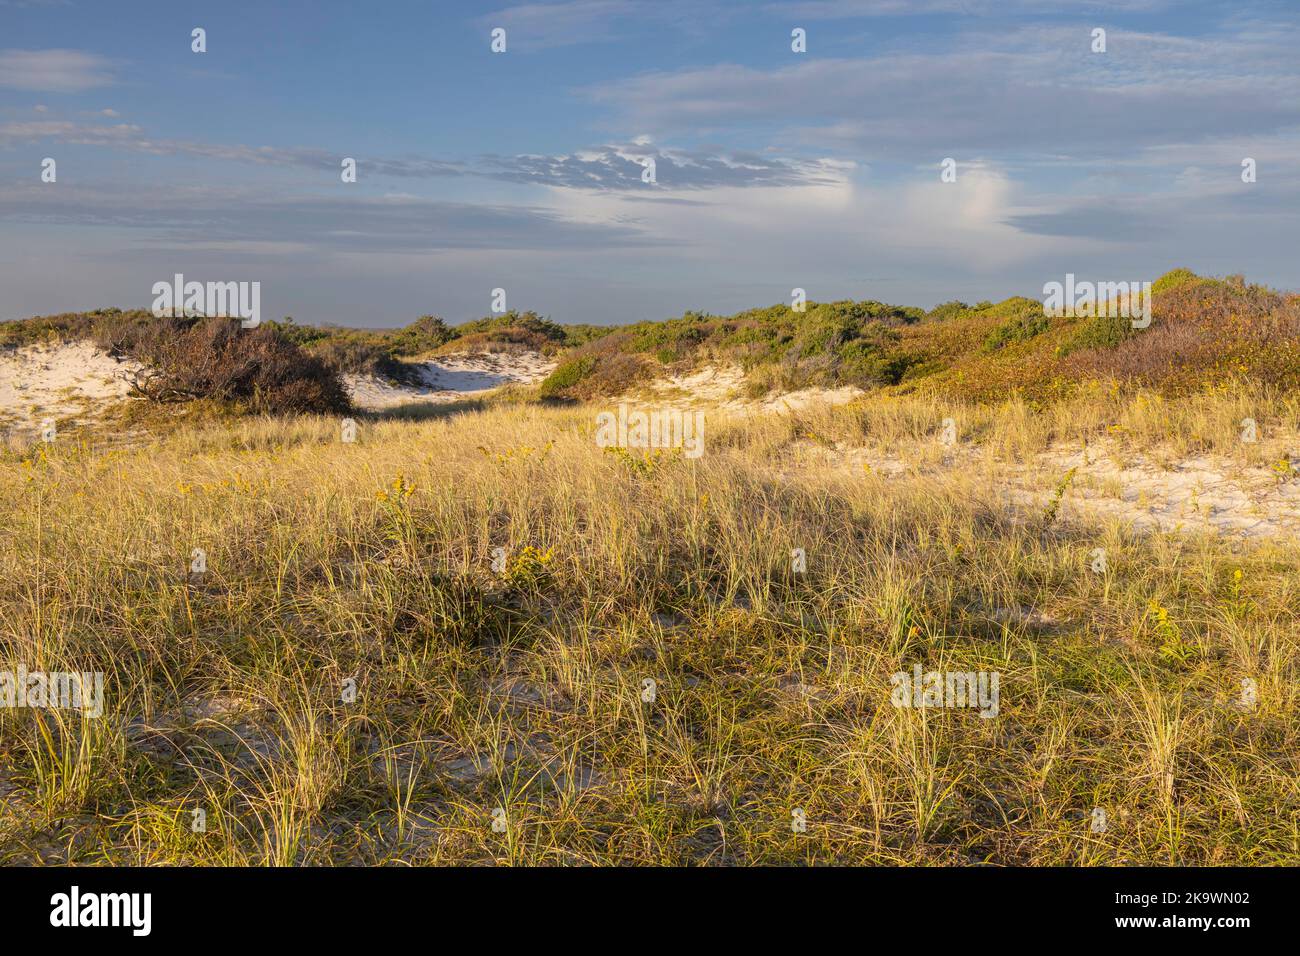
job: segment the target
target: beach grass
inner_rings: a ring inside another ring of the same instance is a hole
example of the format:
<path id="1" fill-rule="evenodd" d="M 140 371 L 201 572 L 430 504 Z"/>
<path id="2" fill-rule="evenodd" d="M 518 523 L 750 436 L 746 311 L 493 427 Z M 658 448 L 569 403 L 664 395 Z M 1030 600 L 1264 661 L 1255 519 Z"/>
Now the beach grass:
<path id="1" fill-rule="evenodd" d="M 0 670 L 103 672 L 103 713 L 0 706 L 0 862 L 107 864 L 702 864 L 1293 865 L 1300 860 L 1300 732 L 1296 619 L 1300 604 L 1294 541 L 1136 527 L 1119 517 L 1089 521 L 1070 510 L 1079 489 L 1040 458 L 1049 447 L 1107 444 L 1110 454 L 1156 458 L 1206 453 L 1257 466 L 1287 454 L 1298 409 L 1282 394 L 1215 392 L 1176 402 L 1097 388 L 1050 407 L 899 396 L 783 416 L 707 417 L 704 455 L 597 447 L 594 405 L 551 407 L 518 399 L 361 419 L 356 442 L 342 442 L 337 418 L 205 419 L 131 447 L 98 446 L 92 434 L 3 452 L 0 472 Z M 897 706 L 893 675 L 920 671 L 998 674 L 996 709 Z M 851 448 L 906 461 L 902 478 L 857 463 Z M 994 477 L 1011 469 L 1032 494 L 1011 498 Z M 1249 414 L 1260 422 L 1261 442 L 1243 445 L 1238 422 Z M 938 441 L 945 418 L 955 422 L 956 444 Z"/>

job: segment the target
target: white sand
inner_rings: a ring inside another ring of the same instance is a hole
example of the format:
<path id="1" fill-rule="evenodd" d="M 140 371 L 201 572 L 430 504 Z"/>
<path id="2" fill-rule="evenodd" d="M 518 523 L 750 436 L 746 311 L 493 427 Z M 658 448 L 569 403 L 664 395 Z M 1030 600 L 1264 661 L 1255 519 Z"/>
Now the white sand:
<path id="1" fill-rule="evenodd" d="M 533 351 L 494 352 L 460 356 L 449 356 L 412 364 L 420 379 L 420 385 L 395 384 L 375 376 L 350 374 L 343 377 L 357 407 L 368 410 L 385 409 L 411 403 L 445 403 L 467 398 L 480 397 L 501 386 L 513 383 L 527 384 L 541 380 L 555 368 L 554 362 Z"/>
<path id="2" fill-rule="evenodd" d="M 34 431 L 42 420 L 72 416 L 81 419 L 91 418 L 99 408 L 126 395 L 130 389 L 125 377 L 138 367 L 135 363 L 115 360 L 89 342 L 81 341 L 59 344 L 26 346 L 13 350 L 0 350 L 0 422 L 13 425 L 20 431 Z"/>
<path id="3" fill-rule="evenodd" d="M 875 449 L 801 443 L 798 456 L 839 465 L 851 473 L 891 481 L 938 480 L 972 477 L 987 490 L 990 502 L 1002 502 L 1026 514 L 1041 514 L 1049 506 L 1056 486 L 1071 468 L 1078 470 L 1056 509 L 1060 521 L 1102 526 L 1114 521 L 1125 527 L 1154 532 L 1203 532 L 1245 539 L 1300 538 L 1300 475 L 1284 480 L 1267 467 L 1247 466 L 1223 456 L 1204 455 L 1156 465 L 1157 450 L 1124 456 L 1114 442 L 1100 441 L 1083 450 L 1055 447 L 1023 461 L 998 460 L 985 449 L 962 445 L 936 459 L 932 447 L 900 447 L 887 454 Z"/>
<path id="4" fill-rule="evenodd" d="M 1057 450 L 1039 458 L 1061 472 L 1078 467 L 1072 492 L 1064 495 L 1061 513 L 1064 517 L 1118 518 L 1137 527 L 1166 531 L 1179 530 L 1209 531 L 1247 537 L 1272 537 L 1300 535 L 1300 479 L 1279 480 L 1279 474 L 1267 468 L 1246 466 L 1217 456 L 1202 456 L 1175 462 L 1166 468 L 1154 463 L 1150 455 L 1137 455 L 1121 467 L 1116 461 L 1120 456 L 1100 443 L 1086 452 Z"/>
<path id="5" fill-rule="evenodd" d="M 745 372 L 736 366 L 708 366 L 687 375 L 667 376 L 639 389 L 636 393 L 611 400 L 616 405 L 621 402 L 651 404 L 660 408 L 684 408 L 702 406 L 712 406 L 728 413 L 740 415 L 775 412 L 798 412 L 812 407 L 845 404 L 865 394 L 861 389 L 851 386 L 832 388 L 815 387 L 754 399 L 744 397 Z"/>
<path id="6" fill-rule="evenodd" d="M 110 403 L 128 395 L 127 376 L 141 367 L 135 362 L 115 360 L 86 340 L 69 343 L 25 346 L 14 350 L 0 350 L 0 423 L 23 433 L 35 432 L 45 419 L 89 420 Z M 384 409 L 412 402 L 449 402 L 460 398 L 481 396 L 503 384 L 537 382 L 552 370 L 556 364 L 534 351 L 519 351 L 447 357 L 415 364 L 422 383 L 418 386 L 396 385 L 373 376 L 345 375 L 345 380 L 359 408 Z"/>
<path id="7" fill-rule="evenodd" d="M 996 461 L 982 448 L 960 447 L 936 462 L 933 448 L 900 449 L 889 455 L 871 449 L 807 445 L 799 454 L 891 481 L 963 475 L 976 468 L 988 481 L 994 498 L 1040 515 L 1050 502 L 1055 486 L 1072 467 L 1078 471 L 1057 507 L 1060 520 L 1102 524 L 1114 520 L 1137 529 L 1166 532 L 1208 532 L 1243 538 L 1300 538 L 1300 474 L 1282 482 L 1276 473 L 1265 467 L 1248 467 L 1223 457 L 1203 456 L 1161 464 L 1154 448 L 1146 454 L 1122 456 L 1112 442 L 1095 442 L 1086 453 L 1079 449 L 1053 448 L 1023 462 Z M 753 400 L 743 397 L 744 373 L 737 367 L 708 367 L 686 375 L 665 377 L 607 404 L 615 407 L 621 402 L 656 408 L 704 407 L 728 415 L 787 413 L 850 403 L 866 393 L 854 387 L 814 388 Z"/>

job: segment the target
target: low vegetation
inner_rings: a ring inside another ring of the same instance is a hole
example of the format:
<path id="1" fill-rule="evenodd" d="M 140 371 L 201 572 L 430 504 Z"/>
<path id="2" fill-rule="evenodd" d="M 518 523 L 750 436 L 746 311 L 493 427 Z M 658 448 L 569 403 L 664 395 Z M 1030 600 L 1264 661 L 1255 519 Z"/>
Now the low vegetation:
<path id="1" fill-rule="evenodd" d="M 530 312 L 509 312 L 450 327 L 438 316 L 427 315 L 400 329 L 387 331 L 297 325 L 290 319 L 272 325 L 282 334 L 343 372 L 373 374 L 401 381 L 409 377 L 410 361 L 439 355 L 520 350 L 534 351 L 547 355 L 584 343 L 610 331 L 607 327 L 584 325 L 561 325 Z"/>
<path id="2" fill-rule="evenodd" d="M 427 315 L 404 327 L 388 331 L 297 324 L 292 318 L 262 322 L 254 340 L 257 350 L 274 350 L 278 356 L 291 356 L 299 349 L 309 360 L 303 367 L 307 377 L 318 377 L 318 361 L 338 373 L 372 374 L 399 381 L 412 378 L 410 361 L 442 354 L 529 350 L 548 355 L 592 341 L 611 331 L 610 327 L 587 325 L 560 325 L 530 312 L 510 312 L 450 327 L 438 316 Z M 85 313 L 68 313 L 0 323 L 0 349 L 43 343 L 89 339 L 116 353 L 148 362 L 163 355 L 165 339 L 197 327 L 198 317 L 158 319 L 145 310 L 104 309 Z M 327 413 L 337 406 L 324 394 L 312 410 Z M 189 394 L 191 382 L 183 387 L 162 389 L 171 395 Z M 219 398 L 224 389 L 217 388 L 204 397 Z M 185 343 L 177 343 L 173 349 L 186 349 Z M 137 345 L 148 343 L 148 354 Z"/>
<path id="3" fill-rule="evenodd" d="M 400 329 L 388 331 L 304 326 L 289 320 L 263 323 L 268 333 L 341 373 L 372 374 L 400 381 L 411 377 L 412 361 L 455 353 L 528 350 L 554 357 L 558 365 L 539 390 L 543 399 L 577 400 L 617 396 L 669 374 L 684 374 L 711 364 L 741 367 L 750 397 L 814 387 L 854 386 L 884 394 L 930 394 L 995 401 L 1016 393 L 1036 401 L 1051 401 L 1096 381 L 1156 389 L 1165 394 L 1232 387 L 1246 381 L 1285 389 L 1300 386 L 1300 297 L 1245 283 L 1240 275 L 1214 280 L 1177 268 L 1153 282 L 1152 324 L 1139 330 L 1128 317 L 1047 315 L 1038 300 L 1017 296 L 995 303 L 946 302 L 929 311 L 873 301 L 810 302 L 802 313 L 782 304 L 725 317 L 690 310 L 679 318 L 621 326 L 562 325 L 531 312 L 511 312 L 454 326 L 428 315 Z M 107 311 L 43 317 L 0 324 L 0 348 L 50 338 L 93 338 L 104 343 L 148 335 L 142 327 L 160 323 L 146 312 Z"/>
<path id="4" fill-rule="evenodd" d="M 0 707 L 0 861 L 117 864 L 529 863 L 534 864 L 1296 864 L 1300 740 L 1297 563 L 1289 544 L 1235 550 L 1210 537 L 1137 533 L 1120 521 L 1086 527 L 1057 517 L 1074 493 L 1069 474 L 1033 473 L 1041 503 L 1016 510 L 972 466 L 931 473 L 923 463 L 960 451 L 1026 461 L 1047 447 L 1130 435 L 1132 455 L 1162 437 L 1201 435 L 1215 454 L 1257 455 L 1235 438 L 1244 407 L 1270 432 L 1300 416 L 1289 397 L 1261 391 L 1178 402 L 1100 392 L 1032 412 L 1022 401 L 974 402 L 913 395 L 794 417 L 711 419 L 702 458 L 596 448 L 588 409 L 510 404 L 425 419 L 365 422 L 355 443 L 341 443 L 337 418 L 226 421 L 118 451 L 60 442 L 0 462 L 0 668 L 105 672 L 104 714 Z M 898 708 L 891 703 L 891 675 L 915 667 L 1000 673 L 1000 710 Z M 898 482 L 818 456 L 864 443 L 917 454 L 918 475 Z M 945 450 L 934 438 L 944 417 L 960 422 L 960 448 Z M 1089 569 L 1095 548 L 1106 549 L 1106 568 Z M 193 549 L 205 551 L 205 570 L 192 572 Z"/>
<path id="5" fill-rule="evenodd" d="M 1296 297 L 1176 271 L 1158 282 L 1154 323 L 1147 330 L 1043 313 L 1033 300 L 944 304 L 927 313 L 873 302 L 814 303 L 800 316 L 783 307 L 604 330 L 566 328 L 523 313 L 452 329 L 430 316 L 396 332 L 358 333 L 275 322 L 249 335 L 224 320 L 167 320 L 111 311 L 0 326 L 8 345 L 46 336 L 90 337 L 147 363 L 139 389 L 159 401 L 202 393 L 268 409 L 332 408 L 334 415 L 230 417 L 204 397 L 184 424 L 115 448 L 90 431 L 0 454 L 0 670 L 103 672 L 103 713 L 0 706 L 0 863 L 189 864 L 1097 864 L 1294 865 L 1300 861 L 1300 654 L 1294 541 L 1141 528 L 1121 515 L 1080 520 L 1085 474 L 1053 457 L 1060 448 L 1113 456 L 1121 465 L 1201 456 L 1275 474 L 1278 496 L 1296 479 Z M 846 407 L 731 419 L 708 412 L 705 455 L 596 446 L 592 406 L 545 402 L 517 389 L 493 399 L 361 419 L 353 441 L 342 440 L 338 374 L 458 348 L 542 348 L 561 359 L 539 396 L 559 400 L 619 394 L 654 376 L 723 362 L 745 366 L 755 390 L 853 382 L 873 394 Z M 999 674 L 998 712 L 895 706 L 894 675 L 914 670 Z M 1243 420 L 1262 437 L 1242 442 Z"/>
<path id="6" fill-rule="evenodd" d="M 1252 381 L 1284 388 L 1300 386 L 1300 297 L 1245 283 L 1240 276 L 1209 280 L 1179 268 L 1153 282 L 1152 326 L 1139 331 L 1127 317 L 1046 316 L 1041 301 L 1016 296 L 998 303 L 947 302 L 930 311 L 866 302 L 809 303 L 803 314 L 783 305 L 721 317 L 692 312 L 667 322 L 627 326 L 573 350 L 544 387 L 549 396 L 580 399 L 620 394 L 672 371 L 680 372 L 708 364 L 742 366 L 753 395 L 817 386 L 853 385 L 887 394 L 920 393 L 996 401 L 1016 392 L 1037 401 L 1071 394 L 1087 382 L 1101 380 L 1155 388 L 1169 394 Z"/>
<path id="7" fill-rule="evenodd" d="M 132 374 L 132 393 L 156 402 L 188 401 L 198 399 L 241 404 L 254 412 L 272 414 L 312 412 L 324 413 L 349 411 L 350 400 L 337 370 L 266 327 L 243 330 L 236 319 L 220 318 L 192 319 L 154 319 L 115 326 L 100 341 L 111 353 L 127 356 L 142 364 L 142 369 Z"/>

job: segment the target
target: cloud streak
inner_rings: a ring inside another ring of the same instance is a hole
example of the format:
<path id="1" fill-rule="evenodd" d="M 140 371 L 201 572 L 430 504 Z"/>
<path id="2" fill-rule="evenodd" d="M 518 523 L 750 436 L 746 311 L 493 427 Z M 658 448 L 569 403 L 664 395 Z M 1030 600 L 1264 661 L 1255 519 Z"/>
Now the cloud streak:
<path id="1" fill-rule="evenodd" d="M 792 186 L 834 182 L 842 177 L 846 164 L 825 160 L 799 160 L 750 152 L 718 153 L 669 149 L 636 143 L 600 146 L 557 155 L 522 154 L 510 156 L 487 155 L 464 161 L 449 161 L 426 157 L 356 157 L 360 175 L 418 179 L 470 176 L 505 182 L 575 189 L 618 190 L 647 189 L 641 178 L 647 160 L 654 160 L 659 186 L 674 189 L 706 189 L 724 186 Z M 167 156 L 183 156 L 266 166 L 309 169 L 337 175 L 343 155 L 318 148 L 257 146 L 150 138 L 138 124 L 93 124 L 62 120 L 37 120 L 0 124 L 0 146 L 44 142 L 85 145 Z"/>
<path id="2" fill-rule="evenodd" d="M 703 127 L 712 130 L 770 128 L 776 138 L 816 143 L 862 156 L 899 158 L 914 162 L 950 155 L 1118 155 L 1167 143 L 1262 135 L 1300 126 L 1300 76 L 1291 64 L 1297 31 L 1283 27 L 1271 35 L 1241 33 L 1208 39 L 1173 38 L 1111 30 L 1107 54 L 1090 54 L 1087 30 L 1056 27 L 968 36 L 958 48 L 926 52 L 894 52 L 871 58 L 807 59 L 771 70 L 732 64 L 654 73 L 586 88 L 591 101 L 610 108 L 622 122 L 667 137 Z"/>
<path id="3" fill-rule="evenodd" d="M 478 22 L 485 31 L 500 27 L 507 30 L 508 49 L 540 50 L 608 40 L 615 36 L 615 22 L 637 15 L 641 12 L 640 5 L 630 0 L 569 0 L 558 3 L 526 3 L 505 8 L 481 17 Z"/>
<path id="4" fill-rule="evenodd" d="M 727 187 L 776 187 L 830 184 L 842 180 L 847 165 L 826 160 L 799 160 L 741 152 L 724 154 L 657 148 L 644 143 L 615 146 L 608 145 L 568 155 L 552 156 L 525 155 L 486 158 L 478 173 L 507 181 L 581 189 L 616 190 L 645 190 L 649 187 L 642 178 L 652 160 L 657 188 L 697 190 Z"/>
<path id="5" fill-rule="evenodd" d="M 407 196 L 273 196 L 251 189 L 136 189 L 60 186 L 56 191 L 34 183 L 0 190 L 0 222 L 139 230 L 164 245 L 195 246 L 236 243 L 277 244 L 318 251 L 411 253 L 447 250 L 583 250 L 650 246 L 657 241 L 631 224 L 579 220 L 539 206 L 451 202 Z"/>
<path id="6" fill-rule="evenodd" d="M 115 82 L 112 61 L 97 54 L 65 49 L 26 50 L 15 49 L 0 50 L 0 87 L 19 90 L 60 93 L 75 93 L 110 85 Z"/>

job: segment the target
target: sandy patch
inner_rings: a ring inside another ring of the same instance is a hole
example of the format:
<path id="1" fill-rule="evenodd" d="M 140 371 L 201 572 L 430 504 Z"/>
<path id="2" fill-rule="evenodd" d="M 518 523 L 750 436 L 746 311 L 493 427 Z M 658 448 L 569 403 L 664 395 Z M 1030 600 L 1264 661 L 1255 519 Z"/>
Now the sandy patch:
<path id="1" fill-rule="evenodd" d="M 798 412 L 814 407 L 843 405 L 853 401 L 865 394 L 863 390 L 854 386 L 843 386 L 836 388 L 808 388 L 780 395 L 766 397 L 757 403 L 750 403 L 741 407 L 746 411 L 775 412 Z"/>
<path id="2" fill-rule="evenodd" d="M 1050 504 L 1057 486 L 1072 468 L 1075 472 L 1060 500 L 1057 513 L 1060 520 L 1089 523 L 1116 520 L 1135 529 L 1164 532 L 1205 532 L 1243 538 L 1300 537 L 1300 474 L 1280 475 L 1269 468 L 1245 465 L 1222 456 L 1203 455 L 1163 464 L 1158 448 L 1125 455 L 1113 442 L 1097 442 L 1085 449 L 1056 446 L 1023 461 L 999 461 L 979 447 L 959 446 L 936 458 L 932 450 L 918 446 L 885 453 L 877 449 L 818 445 L 810 442 L 800 444 L 795 460 L 809 459 L 835 464 L 856 474 L 892 481 L 974 474 L 988 482 L 994 496 L 1029 514 L 1042 513 Z"/>
<path id="3" fill-rule="evenodd" d="M 1072 488 L 1063 496 L 1061 514 L 1065 517 L 1117 517 L 1140 528 L 1210 531 L 1249 537 L 1295 536 L 1300 532 L 1300 483 L 1294 476 L 1283 480 L 1270 468 L 1250 467 L 1215 456 L 1198 456 L 1163 467 L 1154 463 L 1149 455 L 1136 455 L 1122 466 L 1102 446 L 1083 451 L 1052 450 L 1040 458 L 1043 463 L 1063 473 L 1070 468 L 1078 468 Z"/>
<path id="4" fill-rule="evenodd" d="M 744 393 L 745 373 L 736 366 L 706 366 L 698 371 L 682 375 L 668 376 L 658 380 L 632 394 L 614 400 L 616 404 L 620 402 L 650 404 L 663 408 L 684 408 L 707 405 L 725 412 L 739 415 L 798 412 L 813 407 L 843 405 L 865 394 L 861 389 L 851 386 L 832 388 L 815 387 L 754 399 L 747 398 Z"/>
<path id="5" fill-rule="evenodd" d="M 89 342 L 81 341 L 53 345 L 42 344 L 0 351 L 0 421 L 15 427 L 16 431 L 35 432 L 43 420 L 73 417 L 79 420 L 90 420 L 106 404 L 124 397 L 130 391 L 126 376 L 139 367 L 136 363 L 116 360 Z"/>
<path id="6" fill-rule="evenodd" d="M 697 371 L 683 375 L 669 376 L 658 380 L 646 387 L 643 392 L 669 404 L 675 402 L 685 405 L 705 403 L 723 406 L 736 402 L 745 379 L 744 373 L 739 367 L 721 367 L 707 366 Z"/>
<path id="7" fill-rule="evenodd" d="M 418 384 L 398 384 L 375 376 L 350 374 L 343 377 L 357 407 L 368 410 L 386 409 L 410 403 L 447 402 L 482 396 L 501 386 L 514 383 L 527 384 L 541 380 L 554 369 L 555 363 L 535 351 L 519 352 L 498 352 L 459 356 L 448 356 L 411 364 Z"/>

